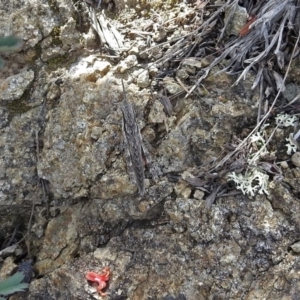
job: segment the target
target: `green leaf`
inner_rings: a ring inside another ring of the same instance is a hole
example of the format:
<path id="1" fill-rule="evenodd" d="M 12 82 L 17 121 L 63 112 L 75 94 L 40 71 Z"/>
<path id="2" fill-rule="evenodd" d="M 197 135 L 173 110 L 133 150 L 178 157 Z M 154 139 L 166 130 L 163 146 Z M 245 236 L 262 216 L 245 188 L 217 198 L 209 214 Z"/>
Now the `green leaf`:
<path id="1" fill-rule="evenodd" d="M 4 37 L 0 37 L 0 51 L 6 51 L 15 50 L 19 49 L 22 45 L 22 41 L 18 37 L 12 36 L 8 36 Z"/>
<path id="2" fill-rule="evenodd" d="M 22 291 L 28 287 L 28 284 L 26 283 L 22 283 L 20 282 L 24 279 L 24 275 L 22 272 L 18 272 L 1 282 L 0 283 L 0 294 L 3 295 L 8 295 L 13 293 Z"/>

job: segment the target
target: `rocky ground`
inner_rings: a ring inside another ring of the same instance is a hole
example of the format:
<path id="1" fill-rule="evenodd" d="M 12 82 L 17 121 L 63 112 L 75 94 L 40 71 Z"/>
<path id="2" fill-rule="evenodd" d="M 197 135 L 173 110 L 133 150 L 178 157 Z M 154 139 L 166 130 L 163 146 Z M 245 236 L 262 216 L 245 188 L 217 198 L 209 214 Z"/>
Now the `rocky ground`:
<path id="1" fill-rule="evenodd" d="M 182 36 L 193 30 L 209 17 L 213 8 L 207 7 L 204 1 L 124 1 L 20 0 L 0 4 L 0 35 L 14 34 L 24 41 L 22 50 L 1 55 L 6 63 L 0 74 L 0 224 L 0 278 L 4 280 L 21 261 L 32 259 L 35 274 L 26 293 L 14 295 L 9 299 L 101 299 L 96 290 L 84 277 L 88 271 L 101 272 L 107 265 L 111 271 L 106 299 L 216 300 L 221 299 L 277 299 L 292 300 L 300 298 L 300 190 L 299 186 L 300 168 L 297 145 L 287 154 L 287 140 L 297 124 L 297 118 L 287 126 L 277 120 L 280 110 L 274 111 L 261 135 L 260 144 L 253 140 L 234 157 L 252 159 L 273 132 L 260 168 L 267 177 L 264 188 L 259 176 L 251 182 L 254 191 L 253 196 L 237 186 L 227 175 L 221 176 L 223 164 L 211 172 L 209 178 L 201 175 L 239 144 L 256 125 L 260 95 L 259 88 L 251 89 L 256 74 L 249 72 L 246 79 L 233 86 L 237 77 L 219 72 L 218 65 L 190 96 L 186 96 L 187 82 L 196 77 L 198 71 L 211 63 L 212 59 L 197 61 L 191 59 L 183 62 L 175 76 L 168 74 L 157 83 L 155 79 L 164 71 L 175 69 L 169 62 L 161 62 L 160 68 L 155 64 L 172 46 L 168 39 Z M 122 110 L 124 100 L 123 79 L 128 102 L 134 105 L 136 121 L 143 140 L 143 159 L 145 193 L 139 193 L 138 184 L 133 181 L 130 170 Z M 284 97 L 290 101 L 299 93 L 299 61 L 296 57 L 291 66 Z M 100 19 L 106 42 L 98 36 L 101 32 L 93 22 L 93 13 Z M 211 1 L 213 6 L 218 7 L 218 1 Z"/>

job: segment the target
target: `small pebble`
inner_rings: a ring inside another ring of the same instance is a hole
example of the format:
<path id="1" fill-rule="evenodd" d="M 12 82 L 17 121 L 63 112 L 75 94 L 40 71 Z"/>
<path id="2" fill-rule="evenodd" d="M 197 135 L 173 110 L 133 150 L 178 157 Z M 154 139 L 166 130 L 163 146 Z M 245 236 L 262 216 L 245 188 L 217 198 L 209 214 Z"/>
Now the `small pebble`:
<path id="1" fill-rule="evenodd" d="M 295 166 L 300 167 L 300 152 L 297 152 L 293 154 L 291 158 L 292 162 Z"/>
<path id="2" fill-rule="evenodd" d="M 204 196 L 204 192 L 200 190 L 196 190 L 194 194 L 194 198 L 200 200 L 202 200 Z"/>
<path id="3" fill-rule="evenodd" d="M 297 242 L 292 245 L 291 246 L 292 250 L 297 253 L 300 253 L 300 242 Z"/>
<path id="4" fill-rule="evenodd" d="M 283 169 L 287 169 L 288 167 L 288 165 L 286 161 L 282 161 L 280 164 Z"/>

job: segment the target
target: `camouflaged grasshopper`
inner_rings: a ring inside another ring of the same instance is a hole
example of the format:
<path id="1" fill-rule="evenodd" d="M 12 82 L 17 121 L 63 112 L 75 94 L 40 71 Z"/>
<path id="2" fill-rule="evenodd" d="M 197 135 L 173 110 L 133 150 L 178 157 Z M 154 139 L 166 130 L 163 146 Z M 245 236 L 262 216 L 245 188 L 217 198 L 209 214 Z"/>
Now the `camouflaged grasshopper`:
<path id="1" fill-rule="evenodd" d="M 145 174 L 144 170 L 146 162 L 150 167 L 150 171 L 154 180 L 158 175 L 158 171 L 152 166 L 150 157 L 149 153 L 144 145 L 138 125 L 136 119 L 134 109 L 132 104 L 127 101 L 127 99 L 123 81 L 122 80 L 122 84 L 124 96 L 124 101 L 121 108 L 123 115 L 123 119 L 122 128 L 126 147 L 127 157 L 127 163 L 129 171 L 130 178 L 134 181 L 137 186 L 139 195 L 143 196 L 145 192 Z"/>

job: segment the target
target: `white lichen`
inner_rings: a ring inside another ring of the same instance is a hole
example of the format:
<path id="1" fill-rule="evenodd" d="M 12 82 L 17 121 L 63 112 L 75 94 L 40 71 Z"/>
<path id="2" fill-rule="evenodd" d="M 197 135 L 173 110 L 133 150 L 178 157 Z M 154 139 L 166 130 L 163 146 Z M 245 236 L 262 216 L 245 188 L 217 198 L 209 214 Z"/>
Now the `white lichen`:
<path id="1" fill-rule="evenodd" d="M 265 144 L 265 140 L 261 134 L 260 132 L 257 132 L 253 134 L 250 138 L 251 143 L 259 143 L 263 145 Z"/>
<path id="2" fill-rule="evenodd" d="M 268 195 L 269 193 L 267 189 L 268 188 L 268 184 L 269 176 L 258 169 L 252 169 L 250 170 L 244 174 L 237 174 L 234 172 L 228 174 L 228 179 L 234 181 L 236 185 L 236 188 L 240 190 L 245 194 L 252 196 L 254 196 L 257 192 L 260 194 L 264 193 Z"/>
<path id="3" fill-rule="evenodd" d="M 264 193 L 268 195 L 268 184 L 269 176 L 261 170 L 258 166 L 260 161 L 266 156 L 275 156 L 275 153 L 270 153 L 267 148 L 267 146 L 273 135 L 278 127 L 288 127 L 290 126 L 295 127 L 298 121 L 297 117 L 293 115 L 283 114 L 278 114 L 275 119 L 277 126 L 267 139 L 265 129 L 269 124 L 261 127 L 260 131 L 254 133 L 250 138 L 251 147 L 247 155 L 246 159 L 248 163 L 248 168 L 246 173 L 237 174 L 234 172 L 228 174 L 227 176 L 228 180 L 232 180 L 236 184 L 236 188 L 240 190 L 245 194 L 253 196 L 257 193 L 262 194 Z M 287 150 L 287 154 L 290 155 L 297 151 L 298 146 L 297 140 L 300 136 L 300 129 L 296 134 L 290 133 L 287 139 L 285 140 L 289 143 L 286 144 Z"/>
<path id="4" fill-rule="evenodd" d="M 278 127 L 288 127 L 290 126 L 295 127 L 298 121 L 298 118 L 294 115 L 282 114 L 280 114 L 276 116 L 275 120 Z M 288 143 L 286 144 L 287 150 L 286 154 L 290 155 L 295 152 L 297 151 L 297 144 L 295 141 L 296 138 L 297 140 L 297 133 L 294 137 L 293 134 L 290 134 L 288 138 L 286 138 L 286 140 Z"/>
<path id="5" fill-rule="evenodd" d="M 297 145 L 294 140 L 293 135 L 294 134 L 290 134 L 288 138 L 286 138 L 286 142 L 287 140 L 288 142 L 286 145 L 287 149 L 288 147 L 287 151 L 287 154 L 290 155 L 295 152 L 297 151 Z"/>
<path id="6" fill-rule="evenodd" d="M 251 165 L 257 165 L 257 164 L 261 157 L 267 156 L 269 153 L 269 152 L 266 146 L 266 142 L 260 130 L 260 132 L 259 132 L 254 133 L 250 138 L 250 141 L 254 147 L 253 146 L 253 151 L 254 149 L 257 151 L 248 154 L 248 158 L 247 160 L 250 166 Z"/>
<path id="7" fill-rule="evenodd" d="M 296 116 L 292 115 L 293 116 L 286 114 L 278 114 L 275 119 L 276 123 L 278 126 L 279 127 L 287 127 L 291 126 L 293 127 L 298 120 L 298 118 Z"/>

